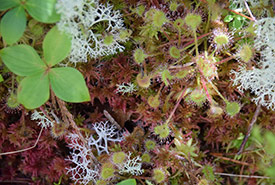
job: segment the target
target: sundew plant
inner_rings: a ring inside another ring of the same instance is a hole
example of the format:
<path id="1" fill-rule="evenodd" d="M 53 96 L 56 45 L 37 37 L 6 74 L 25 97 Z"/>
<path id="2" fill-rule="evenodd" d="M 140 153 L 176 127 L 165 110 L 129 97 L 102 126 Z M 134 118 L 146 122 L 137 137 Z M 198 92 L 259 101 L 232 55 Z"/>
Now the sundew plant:
<path id="1" fill-rule="evenodd" d="M 0 184 L 14 184 L 65 185 L 69 184 L 100 185 L 170 185 L 275 184 L 275 43 L 275 0 L 269 0 L 115 0 L 0 0 L 0 177 Z"/>

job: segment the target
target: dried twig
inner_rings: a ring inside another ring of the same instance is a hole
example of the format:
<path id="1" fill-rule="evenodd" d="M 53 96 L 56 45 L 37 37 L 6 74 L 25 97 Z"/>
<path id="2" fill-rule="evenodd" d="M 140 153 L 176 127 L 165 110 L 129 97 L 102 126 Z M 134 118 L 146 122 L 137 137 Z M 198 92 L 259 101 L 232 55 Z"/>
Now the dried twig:
<path id="1" fill-rule="evenodd" d="M 250 178 L 266 179 L 270 179 L 270 177 L 262 176 L 247 175 L 239 175 L 235 174 L 221 173 L 216 172 L 215 174 L 217 175 L 226 176 L 235 177 Z"/>
<path id="2" fill-rule="evenodd" d="M 2 155 L 6 155 L 18 153 L 33 149 L 34 148 L 35 148 L 41 136 L 43 129 L 43 127 L 42 127 L 39 134 L 37 139 L 34 145 L 28 148 L 23 149 L 15 151 L 8 152 L 2 153 L 0 153 L 0 157 Z"/>
<path id="3" fill-rule="evenodd" d="M 262 106 L 258 105 L 253 117 L 250 124 L 249 125 L 248 130 L 245 136 L 238 152 L 237 151 L 237 155 L 240 155 L 243 151 L 246 143 L 251 133 L 253 126 L 255 123 L 260 112 L 261 108 L 261 107 Z"/>
<path id="4" fill-rule="evenodd" d="M 68 121 L 76 133 L 79 137 L 80 139 L 83 143 L 83 144 L 87 146 L 88 149 L 88 144 L 86 140 L 81 133 L 80 130 L 74 121 L 72 114 L 70 113 L 66 107 L 65 102 L 61 100 L 58 98 L 56 98 L 57 102 L 62 114 L 63 119 L 65 119 L 62 121 Z M 99 163 L 97 159 L 93 154 L 92 152 L 91 155 L 91 156 L 93 160 L 95 163 Z"/>
<path id="5" fill-rule="evenodd" d="M 114 125 L 120 130 L 123 129 L 121 127 L 109 113 L 105 110 L 103 110 L 103 112 L 105 116 L 110 122 L 111 123 Z"/>
<path id="6" fill-rule="evenodd" d="M 223 160 L 230 161 L 234 163 L 247 166 L 251 166 L 251 164 L 244 162 L 233 159 L 219 155 L 215 154 L 216 153 L 211 153 L 211 155 L 212 155 L 219 158 Z"/>
<path id="7" fill-rule="evenodd" d="M 244 0 L 244 3 L 248 12 L 250 16 L 253 20 L 254 21 L 256 21 L 256 19 L 253 15 L 246 1 L 247 0 Z"/>

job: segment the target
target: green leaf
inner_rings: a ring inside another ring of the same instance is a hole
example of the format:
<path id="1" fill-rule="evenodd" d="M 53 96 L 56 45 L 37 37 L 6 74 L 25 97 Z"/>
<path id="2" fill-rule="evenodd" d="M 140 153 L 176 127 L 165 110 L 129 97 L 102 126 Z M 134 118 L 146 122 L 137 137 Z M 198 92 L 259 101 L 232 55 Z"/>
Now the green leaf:
<path id="1" fill-rule="evenodd" d="M 242 21 L 240 20 L 245 20 L 246 18 L 240 15 L 236 15 L 235 18 L 236 19 Z"/>
<path id="2" fill-rule="evenodd" d="M 228 114 L 233 117 L 234 116 L 239 113 L 240 109 L 241 109 L 240 105 L 236 102 L 226 102 L 226 110 L 227 114 Z"/>
<path id="3" fill-rule="evenodd" d="M 51 87 L 54 92 L 56 96 L 65 101 L 70 102 L 81 102 L 88 101 L 90 100 L 90 96 L 84 79 L 81 73 L 77 70 L 73 68 L 69 67 L 63 67 L 59 68 L 54 68 L 50 70 L 49 74 Z"/>
<path id="4" fill-rule="evenodd" d="M 1 33 L 5 42 L 9 45 L 13 44 L 19 40 L 22 36 L 25 30 L 26 26 L 26 17 L 24 9 L 22 7 L 18 7 L 11 10 L 4 15 L 1 21 L 1 23 L 0 27 Z"/>
<path id="5" fill-rule="evenodd" d="M 0 82 L 3 82 L 4 80 L 1 74 L 0 75 Z"/>
<path id="6" fill-rule="evenodd" d="M 232 15 L 228 15 L 224 18 L 224 22 L 231 22 L 233 20 L 234 16 Z"/>
<path id="7" fill-rule="evenodd" d="M 233 22 L 233 26 L 236 30 L 237 29 L 241 28 L 242 24 L 240 20 L 236 19 L 235 18 Z"/>
<path id="8" fill-rule="evenodd" d="M 49 98 L 49 81 L 48 74 L 46 75 L 43 73 L 39 73 L 34 75 L 26 77 L 22 80 L 19 86 L 18 93 L 18 101 L 22 104 L 27 108 L 30 109 L 34 109 L 39 107 L 45 103 Z"/>
<path id="9" fill-rule="evenodd" d="M 12 8 L 18 5 L 19 5 L 20 1 L 19 3 L 19 0 L 0 0 L 0 11 L 2 11 L 6 10 L 10 8 Z"/>
<path id="10" fill-rule="evenodd" d="M 267 153 L 274 156 L 275 154 L 275 136 L 272 132 L 268 131 L 269 132 L 266 132 L 264 136 L 265 140 L 265 147 L 266 153 Z"/>
<path id="11" fill-rule="evenodd" d="M 70 37 L 66 34 L 59 31 L 56 26 L 55 26 L 48 32 L 43 42 L 43 49 L 45 61 L 51 66 L 53 66 L 58 63 L 65 59 L 69 54 L 71 49 L 71 41 Z"/>
<path id="12" fill-rule="evenodd" d="M 57 22 L 60 18 L 60 15 L 57 14 L 55 8 L 56 0 L 29 0 L 26 2 L 26 6 L 25 6 L 30 15 L 35 19 L 41 22 L 46 23 L 53 23 Z"/>
<path id="13" fill-rule="evenodd" d="M 128 180 L 124 180 L 118 183 L 117 185 L 136 185 L 136 180 L 134 179 L 126 179 Z"/>
<path id="14" fill-rule="evenodd" d="M 213 167 L 209 165 L 205 165 L 202 171 L 205 176 L 206 179 L 210 181 L 214 181 L 215 179 L 215 177 L 213 171 Z"/>
<path id="15" fill-rule="evenodd" d="M 170 70 L 165 69 L 166 70 L 162 71 L 161 77 L 162 75 L 162 80 L 165 84 L 167 87 L 169 85 L 169 81 L 167 81 L 173 79 L 173 75 L 172 77 L 169 71 Z"/>
<path id="16" fill-rule="evenodd" d="M 37 53 L 31 46 L 25 45 L 15 45 L 17 46 L 13 46 L 5 48 L 0 51 L 0 55 L 4 63 L 9 69 L 11 71 L 16 74 L 20 76 L 28 76 L 32 75 L 36 73 L 45 71 L 46 67 L 46 66 L 41 59 Z"/>

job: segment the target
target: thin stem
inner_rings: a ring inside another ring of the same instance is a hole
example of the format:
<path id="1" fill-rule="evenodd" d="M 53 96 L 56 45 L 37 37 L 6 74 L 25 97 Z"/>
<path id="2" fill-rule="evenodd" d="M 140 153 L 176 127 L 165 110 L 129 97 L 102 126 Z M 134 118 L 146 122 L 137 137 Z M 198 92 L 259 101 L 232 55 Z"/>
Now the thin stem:
<path id="1" fill-rule="evenodd" d="M 178 47 L 180 47 L 181 41 L 181 31 L 179 27 L 178 30 L 178 36 L 179 34 L 178 43 Z"/>
<path id="2" fill-rule="evenodd" d="M 228 8 L 224 8 L 227 10 L 234 13 L 246 18 L 252 21 L 256 21 L 254 19 L 243 14 L 235 11 L 236 10 L 232 10 Z"/>
<path id="3" fill-rule="evenodd" d="M 196 41 L 193 39 L 187 43 L 183 46 L 184 48 L 180 50 L 181 52 L 189 48 L 189 44 L 190 46 L 192 44 Z M 199 40 L 211 34 L 213 32 L 208 32 L 210 33 L 206 33 L 198 37 L 197 36 L 197 40 Z"/>
<path id="4" fill-rule="evenodd" d="M 196 55 L 198 58 L 199 54 L 198 47 L 197 37 L 195 29 L 193 32 L 194 32 L 195 45 L 196 51 Z"/>
<path id="5" fill-rule="evenodd" d="M 15 81 L 15 76 L 16 75 L 12 74 L 12 87 L 11 85 L 12 90 L 11 93 L 14 93 L 14 89 Z"/>
<path id="6" fill-rule="evenodd" d="M 106 118 L 114 125 L 120 130 L 123 129 L 121 127 L 116 121 L 109 113 L 108 111 L 104 110 L 103 109 L 103 113 Z"/>
<path id="7" fill-rule="evenodd" d="M 169 65 L 169 69 L 181 69 L 186 68 L 194 64 L 194 62 L 189 62 L 182 65 L 170 66 Z"/>
<path id="8" fill-rule="evenodd" d="M 179 105 L 179 104 L 183 98 L 186 93 L 186 91 L 188 87 L 187 85 L 183 90 L 174 108 L 170 114 L 167 120 L 166 121 L 167 125 L 168 123 L 170 127 L 173 128 L 173 124 L 171 122 L 170 124 L 170 120 L 172 119 L 172 117 L 174 114 L 176 110 Z"/>
<path id="9" fill-rule="evenodd" d="M 243 0 L 247 10 L 250 16 L 253 20 L 254 21 L 256 21 L 256 19 L 253 15 L 246 1 L 247 0 Z"/>
<path id="10" fill-rule="evenodd" d="M 205 32 L 208 32 L 209 30 L 209 28 L 211 16 L 210 9 L 208 12 L 208 18 L 205 30 Z M 205 52 L 207 49 L 207 39 L 206 41 L 205 39 L 204 44 Z"/>
<path id="11" fill-rule="evenodd" d="M 234 56 L 230 56 L 230 57 L 224 59 L 220 61 L 215 63 L 215 65 L 219 65 L 228 61 L 235 58 Z"/>
<path id="12" fill-rule="evenodd" d="M 251 178 L 266 179 L 270 179 L 270 177 L 263 176 L 259 176 L 247 175 L 239 175 L 235 174 L 221 173 L 216 172 L 215 174 L 217 175 L 226 176 L 236 177 Z"/>
<path id="13" fill-rule="evenodd" d="M 162 33 L 166 36 L 170 43 L 171 39 L 168 35 L 163 29 L 162 27 L 161 29 Z"/>
<path id="14" fill-rule="evenodd" d="M 261 108 L 261 107 L 262 106 L 258 105 L 253 117 L 250 124 L 249 125 L 248 130 L 245 136 L 238 152 L 237 155 L 240 155 L 243 151 L 246 143 L 251 133 L 253 126 L 255 123 L 260 112 Z"/>
<path id="15" fill-rule="evenodd" d="M 20 153 L 25 151 L 30 150 L 36 147 L 37 144 L 41 136 L 43 129 L 43 127 L 42 127 L 39 134 L 37 139 L 34 145 L 28 148 L 23 149 L 15 151 L 8 152 L 2 153 L 0 153 L 0 157 L 2 155 L 7 155 L 11 154 Z"/>
<path id="16" fill-rule="evenodd" d="M 223 97 L 221 93 L 220 93 L 216 87 L 217 86 L 213 86 L 215 85 L 209 80 L 208 81 L 216 92 L 223 100 L 224 101 L 227 103 L 229 101 Z"/>

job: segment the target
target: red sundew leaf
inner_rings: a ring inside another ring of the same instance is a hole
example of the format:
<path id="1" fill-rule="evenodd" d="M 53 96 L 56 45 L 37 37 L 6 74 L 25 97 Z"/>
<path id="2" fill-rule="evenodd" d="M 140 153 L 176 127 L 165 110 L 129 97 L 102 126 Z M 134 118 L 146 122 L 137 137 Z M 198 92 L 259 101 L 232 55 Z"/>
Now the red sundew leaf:
<path id="1" fill-rule="evenodd" d="M 26 147 L 30 146 L 31 141 L 34 136 L 35 130 L 32 128 L 27 126 L 23 126 L 20 122 L 16 122 L 18 123 L 11 124 L 8 129 L 7 131 L 8 133 L 7 137 L 8 137 L 10 143 L 15 145 L 16 146 L 22 147 Z"/>
<path id="2" fill-rule="evenodd" d="M 120 98 L 121 97 L 115 96 L 111 98 L 109 102 L 110 106 L 114 109 L 116 109 L 123 110 L 124 114 L 126 111 L 127 101 Z"/>
<path id="3" fill-rule="evenodd" d="M 5 124 L 2 122 L 0 122 L 0 145 L 1 147 L 3 143 L 7 136 L 7 132 Z"/>
<path id="4" fill-rule="evenodd" d="M 83 122 L 85 123 L 89 122 L 89 121 L 93 123 L 102 121 L 103 113 L 99 112 L 99 111 L 97 106 L 93 113 L 88 113 L 89 117 L 88 119 Z"/>
<path id="5" fill-rule="evenodd" d="M 59 157 L 55 157 L 51 162 L 51 163 L 49 166 L 50 171 L 49 169 L 48 173 L 48 177 L 51 182 L 58 181 L 60 177 L 64 174 L 66 174 L 67 170 L 65 169 L 69 167 L 69 162 L 64 160 L 64 158 Z"/>
<path id="6" fill-rule="evenodd" d="M 96 81 L 100 80 L 101 77 L 99 72 L 97 72 L 98 70 L 96 67 L 92 66 L 88 66 L 88 68 L 86 69 L 81 70 L 80 68 L 80 70 L 82 74 L 84 74 L 85 79 L 87 79 L 87 83 L 89 84 L 90 83 L 94 83 L 95 79 Z"/>
<path id="7" fill-rule="evenodd" d="M 93 106 L 94 104 L 94 99 L 96 98 L 101 102 L 99 103 L 103 104 L 107 101 L 106 100 L 104 95 L 103 97 L 101 93 L 102 89 L 96 86 L 94 86 L 90 89 L 89 90 L 89 91 L 91 95 L 91 102 Z"/>
<path id="8" fill-rule="evenodd" d="M 24 157 L 23 163 L 21 163 L 20 167 L 26 175 L 27 174 L 31 174 L 33 178 L 34 177 L 43 176 L 47 175 L 48 171 L 49 171 L 48 166 L 54 155 L 52 151 L 50 152 L 46 151 L 48 150 L 42 150 L 37 149 L 33 150 L 29 150 L 22 153 L 22 157 Z"/>
<path id="9" fill-rule="evenodd" d="M 50 135 L 49 131 L 46 131 L 45 133 L 45 130 L 41 137 L 39 141 L 38 149 L 39 147 L 39 149 L 48 150 L 46 151 L 50 153 L 53 151 L 51 150 L 58 149 L 58 146 L 56 140 L 55 140 L 51 137 L 49 137 L 49 133 Z"/>
<path id="10" fill-rule="evenodd" d="M 2 169 L 0 170 L 1 176 L 1 181 L 2 179 L 2 178 L 9 179 L 15 179 L 13 178 L 17 176 L 17 169 L 10 165 L 7 164 L 2 166 L 1 165 Z"/>

